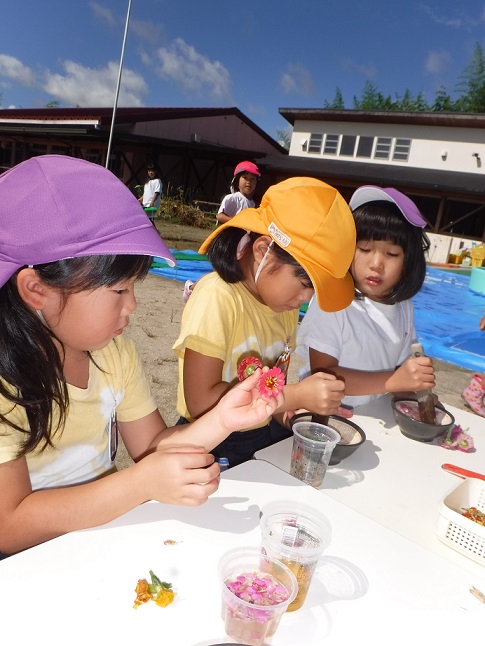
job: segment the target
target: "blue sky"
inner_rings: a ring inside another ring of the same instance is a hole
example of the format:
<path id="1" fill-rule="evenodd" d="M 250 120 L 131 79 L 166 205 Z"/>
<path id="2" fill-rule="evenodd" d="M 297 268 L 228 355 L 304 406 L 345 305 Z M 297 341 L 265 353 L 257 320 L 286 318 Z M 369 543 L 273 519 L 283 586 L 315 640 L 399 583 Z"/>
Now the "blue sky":
<path id="1" fill-rule="evenodd" d="M 360 97 L 366 80 L 373 82 L 384 95 L 402 95 L 407 87 L 415 96 L 421 90 L 428 101 L 433 101 L 437 89 L 443 85 L 453 96 L 460 75 L 469 63 L 476 43 L 485 48 L 485 1 L 468 0 L 461 3 L 449 0 L 430 2 L 375 0 L 371 2 L 351 2 L 344 0 L 264 0 L 258 3 L 213 0 L 133 0 L 126 46 L 119 106 L 236 106 L 275 139 L 277 131 L 289 128 L 278 112 L 279 107 L 317 108 L 334 98 L 337 86 L 341 89 L 346 107 L 351 108 L 354 95 Z M 0 23 L 0 77 L 1 109 L 42 107 L 52 100 L 63 106 L 113 106 L 128 0 L 9 0 L 3 8 Z"/>

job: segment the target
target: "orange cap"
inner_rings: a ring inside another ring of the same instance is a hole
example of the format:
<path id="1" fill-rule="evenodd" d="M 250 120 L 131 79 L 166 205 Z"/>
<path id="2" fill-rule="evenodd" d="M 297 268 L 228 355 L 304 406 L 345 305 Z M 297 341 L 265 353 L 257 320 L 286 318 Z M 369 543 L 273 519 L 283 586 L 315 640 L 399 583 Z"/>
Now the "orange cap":
<path id="1" fill-rule="evenodd" d="M 316 179 L 307 177 L 293 177 L 270 187 L 263 196 L 260 207 L 242 210 L 227 222 L 216 229 L 201 245 L 198 253 L 206 253 L 211 242 L 226 227 L 235 227 L 269 236 L 284 249 L 305 269 L 313 283 L 318 303 L 322 310 L 331 312 L 346 308 L 352 302 L 354 295 L 353 281 L 348 271 L 355 252 L 356 235 L 353 215 L 344 199 L 336 189 Z"/>

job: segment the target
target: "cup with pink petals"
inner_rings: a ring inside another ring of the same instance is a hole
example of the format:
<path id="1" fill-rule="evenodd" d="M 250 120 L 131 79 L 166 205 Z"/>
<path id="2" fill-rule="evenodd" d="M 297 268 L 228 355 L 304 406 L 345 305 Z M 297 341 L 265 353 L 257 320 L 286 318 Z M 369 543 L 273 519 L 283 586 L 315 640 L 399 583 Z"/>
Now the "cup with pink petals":
<path id="1" fill-rule="evenodd" d="M 296 597 L 298 586 L 295 576 L 289 568 L 280 561 L 261 553 L 258 548 L 235 548 L 227 553 L 219 561 L 219 576 L 222 593 L 222 615 L 227 635 L 251 646 L 262 646 L 275 632 L 288 606 Z"/>

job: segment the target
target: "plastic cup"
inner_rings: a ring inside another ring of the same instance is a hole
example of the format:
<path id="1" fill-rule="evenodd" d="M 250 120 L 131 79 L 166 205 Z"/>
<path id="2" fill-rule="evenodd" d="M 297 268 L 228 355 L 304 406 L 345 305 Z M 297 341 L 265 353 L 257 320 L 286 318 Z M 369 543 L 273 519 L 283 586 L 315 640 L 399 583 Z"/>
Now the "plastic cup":
<path id="1" fill-rule="evenodd" d="M 262 552 L 270 557 L 278 559 L 292 571 L 297 581 L 298 589 L 296 597 L 288 606 L 287 611 L 290 612 L 299 609 L 304 603 L 320 556 L 331 540 L 331 527 L 329 521 L 322 515 L 317 512 L 313 513 L 305 508 L 301 510 L 274 511 L 263 512 L 260 521 L 260 525 L 262 537 Z"/>
<path id="2" fill-rule="evenodd" d="M 330 427 L 311 421 L 296 422 L 292 427 L 293 433 L 293 444 L 290 467 L 290 474 L 302 481 L 316 488 L 321 486 L 334 448 L 341 438 L 340 434 Z"/>
<path id="3" fill-rule="evenodd" d="M 275 633 L 281 618 L 296 595 L 298 586 L 293 572 L 280 561 L 262 554 L 257 548 L 237 548 L 226 553 L 219 562 L 219 576 L 222 593 L 222 617 L 225 622 L 226 633 L 232 638 L 252 646 L 260 646 Z M 238 592 L 245 598 L 242 598 L 227 585 L 238 587 L 240 580 L 244 592 Z M 247 581 L 256 581 L 249 591 Z"/>

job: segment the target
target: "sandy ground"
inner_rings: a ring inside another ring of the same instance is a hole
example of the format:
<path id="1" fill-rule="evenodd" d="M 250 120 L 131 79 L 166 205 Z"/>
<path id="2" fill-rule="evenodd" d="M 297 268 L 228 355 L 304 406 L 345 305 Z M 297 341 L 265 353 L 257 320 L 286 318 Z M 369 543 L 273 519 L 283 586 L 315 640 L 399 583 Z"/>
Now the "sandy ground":
<path id="1" fill-rule="evenodd" d="M 163 417 L 168 425 L 173 425 L 178 417 L 176 410 L 177 364 L 175 356 L 171 348 L 178 335 L 184 303 L 182 297 L 183 283 L 155 275 L 149 274 L 143 283 L 139 284 L 136 289 L 138 308 L 132 317 L 126 332 L 135 342 L 149 377 L 153 393 Z M 473 372 L 436 360 L 435 364 L 437 384 L 436 392 L 443 402 L 461 408 L 466 408 L 460 394 L 472 377 Z M 200 243 L 208 235 L 209 231 L 157 221 L 156 225 L 169 248 L 197 250 Z M 131 461 L 122 445 L 117 456 L 117 464 L 119 468 L 129 465 Z M 298 368 L 298 361 L 295 356 L 289 372 L 289 381 L 297 380 Z"/>

